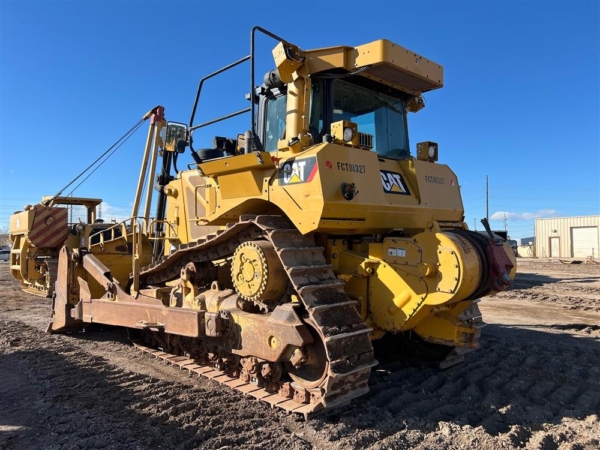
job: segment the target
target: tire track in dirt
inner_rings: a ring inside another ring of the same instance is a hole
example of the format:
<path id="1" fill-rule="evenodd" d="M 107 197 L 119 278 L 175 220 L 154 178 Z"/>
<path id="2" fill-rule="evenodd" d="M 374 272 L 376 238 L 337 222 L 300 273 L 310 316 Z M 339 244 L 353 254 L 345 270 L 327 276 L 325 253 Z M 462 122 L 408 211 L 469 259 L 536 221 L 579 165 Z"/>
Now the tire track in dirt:
<path id="1" fill-rule="evenodd" d="M 263 448 L 263 439 L 268 436 L 272 445 L 294 447 L 287 434 L 281 432 L 277 426 L 278 416 L 274 411 L 224 390 L 207 391 L 198 386 L 183 386 L 176 381 L 171 382 L 131 372 L 115 366 L 105 359 L 82 351 L 74 346 L 64 343 L 60 336 L 49 336 L 20 323 L 0 320 L 0 327 L 3 342 L 13 342 L 7 350 L 3 345 L 0 357 L 2 375 L 11 366 L 27 377 L 30 385 L 27 389 L 35 391 L 37 413 L 43 420 L 28 425 L 46 435 L 43 448 L 198 448 L 221 448 L 226 445 Z M 26 439 L 20 441 L 18 436 L 6 441 L 7 448 L 37 448 Z M 177 374 L 173 369 L 174 380 Z"/>
<path id="2" fill-rule="evenodd" d="M 477 430 L 476 436 L 486 438 L 463 441 L 464 445 L 487 445 L 494 448 L 501 445 L 518 448 L 527 445 L 537 432 L 568 419 L 584 420 L 588 417 L 595 417 L 594 428 L 600 432 L 596 416 L 600 413 L 600 374 L 593 359 L 600 357 L 600 346 L 589 347 L 588 343 L 564 341 L 562 345 L 533 345 L 529 342 L 505 344 L 507 340 L 484 336 L 482 351 L 467 355 L 467 363 L 442 371 L 435 369 L 407 369 L 398 373 L 388 372 L 385 364 L 379 366 L 371 381 L 371 392 L 354 407 L 338 413 L 330 413 L 330 421 L 339 421 L 346 424 L 327 431 L 331 438 L 346 445 L 339 448 L 362 448 L 356 443 L 367 444 L 369 439 L 356 440 L 356 436 L 345 437 L 349 428 L 368 429 L 374 425 L 366 417 L 377 417 L 385 423 L 389 417 L 389 426 L 378 426 L 377 435 L 366 447 L 376 449 L 404 447 L 443 448 L 442 442 L 449 444 L 454 442 L 450 437 L 460 432 Z M 597 440 L 590 438 L 582 443 L 582 448 L 596 448 Z M 554 438 L 548 437 L 542 441 L 547 449 Z M 360 411 L 360 418 L 348 419 L 356 410 Z M 584 348 L 587 354 L 584 362 L 578 357 Z"/>
<path id="3" fill-rule="evenodd" d="M 531 261 L 520 259 L 518 263 L 518 273 L 510 289 L 497 295 L 497 298 L 516 300 L 531 300 L 541 302 L 549 302 L 562 305 L 565 309 L 600 312 L 600 265 L 587 264 L 571 265 L 557 262 Z"/>
<path id="4" fill-rule="evenodd" d="M 410 367 L 388 355 L 377 354 L 381 364 L 372 372 L 370 393 L 345 407 L 304 422 L 199 378 L 188 378 L 177 369 L 132 350 L 122 329 L 109 329 L 68 336 L 43 334 L 49 306 L 42 300 L 22 294 L 0 266 L 0 377 L 6 386 L 0 389 L 0 449 L 25 448 L 129 448 L 136 449 L 173 448 L 232 449 L 237 447 L 263 449 L 386 449 L 409 448 L 439 450 L 449 448 L 554 448 L 600 449 L 600 367 L 600 341 L 578 330 L 577 337 L 557 329 L 508 327 L 496 323 L 483 329 L 482 349 L 468 355 L 466 363 L 444 370 Z M 563 283 L 554 283 L 553 293 L 559 302 Z M 533 279 L 534 284 L 556 276 L 554 272 Z M 583 279 L 594 279 L 595 275 L 569 271 Z M 518 303 L 498 297 L 495 301 Z M 544 303 L 540 302 L 539 314 L 543 313 Z"/>

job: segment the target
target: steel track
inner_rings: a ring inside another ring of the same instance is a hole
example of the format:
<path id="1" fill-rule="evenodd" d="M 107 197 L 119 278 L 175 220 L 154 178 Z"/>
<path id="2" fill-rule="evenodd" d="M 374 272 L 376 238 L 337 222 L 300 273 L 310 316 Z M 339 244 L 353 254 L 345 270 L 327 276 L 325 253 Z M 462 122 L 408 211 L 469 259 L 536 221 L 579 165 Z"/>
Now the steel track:
<path id="1" fill-rule="evenodd" d="M 287 411 L 302 414 L 306 417 L 321 410 L 342 405 L 367 392 L 371 368 L 377 364 L 369 337 L 371 329 L 367 327 L 356 309 L 356 302 L 351 300 L 344 291 L 344 282 L 339 280 L 325 260 L 323 248 L 315 246 L 313 237 L 303 235 L 284 218 L 277 216 L 242 216 L 239 221 L 216 233 L 208 235 L 199 241 L 183 245 L 175 252 L 140 271 L 141 285 L 160 284 L 178 277 L 182 266 L 190 262 L 212 261 L 230 256 L 241 242 L 258 239 L 265 239 L 271 242 L 280 259 L 298 298 L 304 306 L 312 324 L 323 341 L 327 358 L 327 372 L 323 382 L 317 388 L 307 389 L 297 383 L 281 382 L 267 388 L 243 381 L 227 372 L 186 357 L 168 353 L 149 347 L 139 342 L 135 342 L 136 348 L 189 371 L 216 381 L 231 388 Z"/>
<path id="2" fill-rule="evenodd" d="M 46 266 L 46 278 L 47 284 L 43 287 L 37 288 L 30 284 L 21 283 L 21 287 L 23 291 L 40 297 L 47 298 L 51 298 L 53 294 L 54 290 L 54 283 L 56 279 L 58 264 L 58 258 L 47 258 L 44 263 Z"/>

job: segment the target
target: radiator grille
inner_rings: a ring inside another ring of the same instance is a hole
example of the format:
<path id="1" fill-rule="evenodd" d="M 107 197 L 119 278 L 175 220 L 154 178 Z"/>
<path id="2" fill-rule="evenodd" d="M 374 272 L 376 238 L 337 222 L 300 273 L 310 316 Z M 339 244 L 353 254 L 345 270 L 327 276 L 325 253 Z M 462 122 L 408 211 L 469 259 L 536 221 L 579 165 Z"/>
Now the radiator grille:
<path id="1" fill-rule="evenodd" d="M 359 141 L 359 146 L 361 147 L 370 149 L 373 148 L 373 135 L 365 133 L 360 132 L 358 133 Z"/>

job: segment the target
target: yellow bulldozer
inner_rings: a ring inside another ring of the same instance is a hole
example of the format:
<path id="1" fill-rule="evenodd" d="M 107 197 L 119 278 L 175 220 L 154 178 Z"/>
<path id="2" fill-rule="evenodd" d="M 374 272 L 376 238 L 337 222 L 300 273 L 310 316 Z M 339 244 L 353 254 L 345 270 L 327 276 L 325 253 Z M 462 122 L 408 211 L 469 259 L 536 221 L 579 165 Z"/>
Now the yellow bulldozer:
<path id="1" fill-rule="evenodd" d="M 252 30 L 251 54 L 204 77 L 199 84 L 189 124 L 166 122 L 162 106 L 146 115 L 151 121 L 131 218 L 89 236 L 84 245 L 64 245 L 60 251 L 49 332 L 74 332 L 96 323 L 129 327 L 140 350 L 285 410 L 307 415 L 344 404 L 368 391 L 369 372 L 377 363 L 371 342 L 386 335 L 399 335 L 397 351 L 405 345 L 426 355 L 434 355 L 443 367 L 460 361 L 465 353 L 477 348 L 482 324 L 477 299 L 506 289 L 514 279 L 516 262 L 508 245 L 467 229 L 457 175 L 446 165 L 438 163 L 438 143 L 419 142 L 414 156 L 409 149 L 407 114 L 424 108 L 423 93 L 443 87 L 442 66 L 385 39 L 354 47 L 341 46 L 306 51 L 258 26 Z M 193 123 L 204 82 L 244 62 L 251 64 L 250 107 L 200 124 Z M 231 137 L 215 137 L 211 147 L 194 148 L 194 131 L 245 112 L 250 116 L 249 129 Z M 274 67 L 259 85 L 255 80 L 255 36 L 260 32 L 275 40 Z M 189 148 L 193 161 L 186 170 L 176 170 L 176 159 Z M 161 163 L 156 183 L 147 182 Z M 153 204 L 152 185 L 160 192 Z"/>

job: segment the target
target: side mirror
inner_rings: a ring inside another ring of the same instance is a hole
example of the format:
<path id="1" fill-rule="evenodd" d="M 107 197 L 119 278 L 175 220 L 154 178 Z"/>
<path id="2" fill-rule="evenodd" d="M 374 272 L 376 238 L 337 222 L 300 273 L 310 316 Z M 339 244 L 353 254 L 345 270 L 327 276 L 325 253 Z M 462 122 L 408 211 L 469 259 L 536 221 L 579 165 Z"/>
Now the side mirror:
<path id="1" fill-rule="evenodd" d="M 173 152 L 182 153 L 184 152 L 187 145 L 188 128 L 186 124 L 174 122 L 168 122 L 166 130 L 165 139 L 165 150 Z"/>

